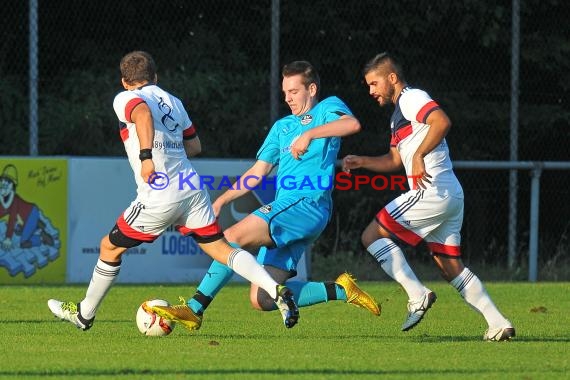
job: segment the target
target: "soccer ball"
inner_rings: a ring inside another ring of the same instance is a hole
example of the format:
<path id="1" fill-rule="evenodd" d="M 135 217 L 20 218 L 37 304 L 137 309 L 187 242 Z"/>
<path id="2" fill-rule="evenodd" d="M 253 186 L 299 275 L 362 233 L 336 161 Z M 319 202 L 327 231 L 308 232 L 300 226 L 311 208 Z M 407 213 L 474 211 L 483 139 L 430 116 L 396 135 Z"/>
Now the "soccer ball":
<path id="1" fill-rule="evenodd" d="M 144 301 L 139 307 L 137 311 L 136 318 L 137 327 L 141 333 L 147 336 L 167 336 L 172 332 L 175 326 L 175 322 L 163 318 L 154 313 L 151 308 L 153 306 L 170 306 L 167 301 L 160 299 L 153 299 L 155 300 Z"/>

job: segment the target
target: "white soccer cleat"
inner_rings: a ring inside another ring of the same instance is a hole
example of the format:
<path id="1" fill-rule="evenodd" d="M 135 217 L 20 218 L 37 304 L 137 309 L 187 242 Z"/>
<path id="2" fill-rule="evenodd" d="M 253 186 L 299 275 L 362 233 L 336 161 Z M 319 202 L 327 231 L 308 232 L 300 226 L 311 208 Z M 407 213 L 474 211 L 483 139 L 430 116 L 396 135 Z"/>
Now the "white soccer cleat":
<path id="1" fill-rule="evenodd" d="M 54 315 L 56 317 L 69 322 L 73 324 L 78 328 L 84 331 L 92 327 L 95 318 L 88 320 L 84 319 L 80 314 L 80 305 L 72 302 L 62 302 L 51 298 L 48 302 L 48 306 L 51 311 Z"/>
<path id="2" fill-rule="evenodd" d="M 515 337 L 515 330 L 513 326 L 509 323 L 509 325 L 504 327 L 492 328 L 487 329 L 483 337 L 483 341 L 494 341 L 494 342 L 511 340 L 511 338 Z"/>
<path id="3" fill-rule="evenodd" d="M 407 306 L 408 310 L 408 314 L 406 319 L 402 327 L 402 331 L 407 331 L 411 329 L 417 325 L 423 318 L 425 314 L 436 300 L 437 298 L 435 293 L 428 289 L 426 291 L 422 297 L 417 300 L 409 300 Z"/>

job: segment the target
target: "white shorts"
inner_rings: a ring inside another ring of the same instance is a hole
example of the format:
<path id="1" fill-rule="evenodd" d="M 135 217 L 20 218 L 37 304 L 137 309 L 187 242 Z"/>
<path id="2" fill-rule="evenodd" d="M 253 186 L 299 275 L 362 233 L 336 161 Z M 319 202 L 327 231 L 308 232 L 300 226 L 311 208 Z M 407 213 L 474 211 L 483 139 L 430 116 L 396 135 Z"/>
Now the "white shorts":
<path id="1" fill-rule="evenodd" d="M 121 234 L 130 239 L 142 242 L 151 242 L 157 239 L 168 227 L 173 226 L 183 235 L 194 235 L 197 241 L 209 241 L 216 240 L 223 236 L 221 228 L 217 221 L 207 191 L 200 191 L 181 201 L 170 204 L 154 205 L 144 205 L 137 197 L 117 220 L 117 227 Z"/>
<path id="2" fill-rule="evenodd" d="M 461 229 L 463 220 L 464 204 L 463 198 L 446 195 L 441 195 L 434 191 L 418 190 L 411 190 L 396 198 L 388 204 L 376 215 L 376 219 L 379 224 L 399 239 L 410 245 L 415 246 L 424 240 L 432 253 L 460 257 Z"/>

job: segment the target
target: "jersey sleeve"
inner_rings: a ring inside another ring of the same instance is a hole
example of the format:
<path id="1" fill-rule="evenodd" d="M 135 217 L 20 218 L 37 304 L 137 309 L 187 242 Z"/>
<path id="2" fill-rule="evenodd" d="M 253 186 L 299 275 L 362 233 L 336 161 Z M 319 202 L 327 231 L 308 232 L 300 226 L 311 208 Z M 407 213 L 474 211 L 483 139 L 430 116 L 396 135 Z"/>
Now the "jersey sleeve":
<path id="1" fill-rule="evenodd" d="M 400 108 L 405 119 L 411 121 L 416 121 L 425 124 L 430 113 L 440 108 L 440 106 L 424 91 L 416 89 L 412 89 L 403 93 L 399 101 Z"/>
<path id="2" fill-rule="evenodd" d="M 325 98 L 321 103 L 324 113 L 325 123 L 331 122 L 337 120 L 344 115 L 353 115 L 351 111 L 345 103 L 337 97 L 333 97 Z"/>
<path id="3" fill-rule="evenodd" d="M 134 108 L 138 105 L 145 102 L 142 98 L 135 93 L 131 91 L 123 91 L 116 96 L 113 103 L 113 107 L 119 121 L 126 123 L 132 123 L 131 115 Z"/>
<path id="4" fill-rule="evenodd" d="M 183 139 L 186 140 L 190 140 L 196 137 L 197 137 L 197 132 L 194 123 L 191 123 L 188 127 L 183 130 Z"/>
<path id="5" fill-rule="evenodd" d="M 183 106 L 181 101 L 177 100 L 177 105 L 180 110 L 180 114 L 182 118 L 181 122 L 183 126 L 183 140 L 189 140 L 197 137 L 197 132 L 195 124 L 193 123 L 188 114 L 188 113 Z"/>
<path id="6" fill-rule="evenodd" d="M 278 130 L 278 123 L 274 124 L 259 150 L 258 151 L 256 157 L 257 160 L 261 160 L 269 163 L 276 166 L 279 162 L 280 154 Z"/>

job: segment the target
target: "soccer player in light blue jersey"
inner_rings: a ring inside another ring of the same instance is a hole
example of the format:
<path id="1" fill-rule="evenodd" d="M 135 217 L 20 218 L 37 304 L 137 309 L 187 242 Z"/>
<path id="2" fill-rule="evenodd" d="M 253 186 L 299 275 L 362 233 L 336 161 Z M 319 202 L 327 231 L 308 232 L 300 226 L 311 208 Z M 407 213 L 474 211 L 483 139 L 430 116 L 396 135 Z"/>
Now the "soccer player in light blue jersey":
<path id="1" fill-rule="evenodd" d="M 261 183 L 277 167 L 275 184 L 277 188 L 275 201 L 261 207 L 225 231 L 225 235 L 229 242 L 236 246 L 254 250 L 261 247 L 258 260 L 278 283 L 282 284 L 297 274 L 297 265 L 306 249 L 319 237 L 329 221 L 332 209 L 331 195 L 336 162 L 342 137 L 359 132 L 361 125 L 343 101 L 336 97 L 329 97 L 319 102 L 320 79 L 314 67 L 307 61 L 295 61 L 284 66 L 282 72 L 282 88 L 285 100 L 292 113 L 275 122 L 257 154 L 257 160 L 236 182 L 213 203 L 214 211 L 218 216 L 222 207 L 242 196 Z M 357 286 L 354 279 L 347 273 L 343 273 L 333 282 L 310 282 L 288 281 L 287 285 L 293 292 L 299 307 L 335 300 L 341 300 L 366 309 L 375 315 L 380 315 L 380 307 L 372 297 Z M 174 320 L 184 320 L 184 325 L 191 330 L 188 318 L 193 319 L 195 329 L 200 328 L 204 311 L 216 295 L 233 275 L 232 269 L 214 260 L 192 299 L 182 304 L 164 308 Z M 266 291 L 253 284 L 250 290 L 250 300 L 253 307 L 265 311 L 276 310 L 275 303 Z"/>

